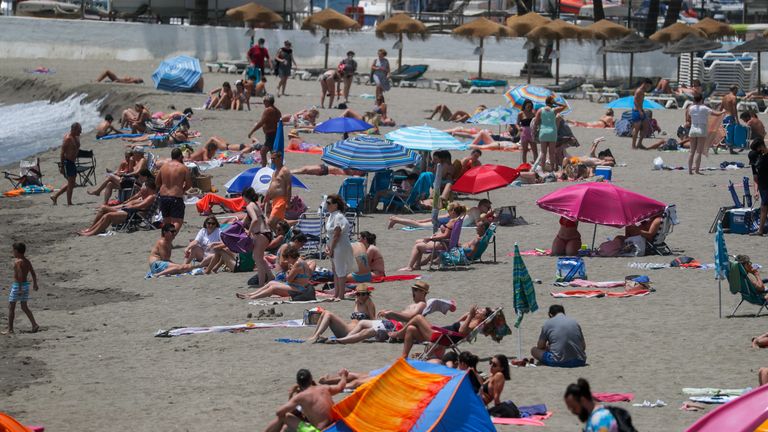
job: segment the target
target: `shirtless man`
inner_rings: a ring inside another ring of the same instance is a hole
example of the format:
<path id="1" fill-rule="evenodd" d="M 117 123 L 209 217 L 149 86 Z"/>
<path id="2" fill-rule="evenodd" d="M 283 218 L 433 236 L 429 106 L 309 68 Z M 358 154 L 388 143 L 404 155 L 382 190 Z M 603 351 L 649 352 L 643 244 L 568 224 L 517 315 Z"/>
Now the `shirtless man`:
<path id="1" fill-rule="evenodd" d="M 209 141 L 205 146 L 204 146 L 194 151 L 187 159 L 189 161 L 199 162 L 208 161 L 212 159 L 218 149 L 217 145 Z"/>
<path id="2" fill-rule="evenodd" d="M 82 126 L 76 122 L 71 125 L 70 132 L 64 136 L 60 154 L 60 171 L 66 179 L 67 183 L 55 193 L 50 196 L 54 206 L 57 205 L 57 200 L 62 193 L 66 193 L 67 199 L 67 205 L 72 205 L 72 196 L 76 183 L 77 170 L 76 161 L 80 148 L 80 135 L 82 131 Z"/>
<path id="3" fill-rule="evenodd" d="M 176 148 L 171 151 L 171 160 L 162 166 L 157 174 L 156 181 L 159 190 L 160 210 L 162 214 L 164 226 L 170 224 L 174 226 L 176 231 L 180 230 L 183 223 L 185 212 L 185 204 L 183 198 L 185 191 L 192 186 L 191 171 L 183 164 L 183 155 L 180 149 Z"/>
<path id="4" fill-rule="evenodd" d="M 107 114 L 104 119 L 96 128 L 96 138 L 101 138 L 113 134 L 120 134 L 121 132 L 113 127 L 112 123 L 114 119 L 111 114 Z"/>
<path id="5" fill-rule="evenodd" d="M 263 98 L 263 103 L 265 107 L 260 120 L 254 126 L 247 136 L 250 139 L 255 132 L 260 129 L 263 129 L 265 136 L 264 144 L 260 150 L 262 167 L 267 166 L 267 153 L 272 151 L 277 129 L 278 122 L 282 116 L 281 112 L 273 105 L 275 100 L 273 95 L 268 95 Z"/>
<path id="6" fill-rule="evenodd" d="M 727 131 L 731 124 L 738 123 L 737 96 L 739 88 L 737 85 L 733 85 L 729 88 L 730 92 L 722 97 L 720 108 L 721 111 L 725 111 L 726 115 L 723 119 L 723 124 Z M 733 145 L 732 139 L 734 134 L 727 134 L 726 138 L 730 138 L 731 140 L 726 140 L 727 145 L 730 149 L 731 153 L 735 153 L 732 147 Z"/>
<path id="7" fill-rule="evenodd" d="M 751 139 L 760 138 L 762 139 L 765 138 L 766 132 L 765 126 L 759 118 L 758 118 L 756 113 L 748 112 L 745 111 L 740 114 L 740 119 L 744 122 L 746 126 L 750 128 L 751 134 Z"/>
<path id="8" fill-rule="evenodd" d="M 277 221 L 284 220 L 288 204 L 290 202 L 292 194 L 292 178 L 290 170 L 283 165 L 283 153 L 272 153 L 272 161 L 275 167 L 275 171 L 271 182 L 265 195 L 265 200 L 269 213 L 268 224 L 273 231 L 276 231 Z"/>
<path id="9" fill-rule="evenodd" d="M 276 413 L 277 418 L 266 427 L 265 432 L 295 431 L 306 432 L 318 432 L 324 429 L 332 423 L 331 409 L 334 404 L 332 397 L 342 392 L 346 386 L 348 371 L 342 368 L 339 372 L 340 378 L 338 384 L 332 386 L 322 385 L 312 385 L 312 383 L 300 383 L 298 387 L 305 387 L 293 395 L 287 403 L 280 407 Z M 300 414 L 296 409 L 301 406 Z M 312 376 L 308 374 L 310 380 Z"/>
<path id="10" fill-rule="evenodd" d="M 133 84 L 140 84 L 144 82 L 143 79 L 129 76 L 123 77 L 118 77 L 115 73 L 110 70 L 106 70 L 100 74 L 96 81 L 97 82 L 101 82 L 106 79 L 108 79 L 112 82 L 120 83 Z"/>
<path id="11" fill-rule="evenodd" d="M 652 86 L 652 82 L 650 79 L 646 78 L 634 92 L 634 103 L 631 120 L 632 124 L 632 149 L 643 149 L 642 141 L 643 139 L 643 126 L 646 119 L 643 107 L 645 93 L 650 90 Z"/>
<path id="12" fill-rule="evenodd" d="M 359 176 L 364 176 L 366 173 L 362 171 L 351 169 L 344 169 L 323 164 L 316 165 L 309 165 L 296 169 L 290 170 L 294 174 L 319 176 L 334 175 Z"/>
<path id="13" fill-rule="evenodd" d="M 171 254 L 173 246 L 172 242 L 177 233 L 177 229 L 172 224 L 165 224 L 161 230 L 161 237 L 155 244 L 152 249 L 149 256 L 149 263 L 150 273 L 155 277 L 185 273 L 193 270 L 197 266 L 190 264 L 178 264 L 171 262 Z"/>

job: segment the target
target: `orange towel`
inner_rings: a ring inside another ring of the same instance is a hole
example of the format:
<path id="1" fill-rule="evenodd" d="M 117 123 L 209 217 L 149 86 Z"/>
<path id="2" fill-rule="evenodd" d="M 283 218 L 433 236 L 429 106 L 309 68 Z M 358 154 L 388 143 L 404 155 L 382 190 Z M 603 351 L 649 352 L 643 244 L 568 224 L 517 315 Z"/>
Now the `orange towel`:
<path id="1" fill-rule="evenodd" d="M 219 205 L 232 212 L 238 212 L 243 210 L 246 206 L 242 197 L 228 199 L 212 193 L 208 193 L 196 203 L 197 211 L 202 214 L 206 214 L 211 212 L 214 205 Z"/>

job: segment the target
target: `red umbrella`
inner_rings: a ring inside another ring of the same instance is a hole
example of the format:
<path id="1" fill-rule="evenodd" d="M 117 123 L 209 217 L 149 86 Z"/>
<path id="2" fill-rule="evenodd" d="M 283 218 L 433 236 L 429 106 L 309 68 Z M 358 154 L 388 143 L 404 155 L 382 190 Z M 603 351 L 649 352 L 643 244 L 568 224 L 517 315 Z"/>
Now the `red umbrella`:
<path id="1" fill-rule="evenodd" d="M 452 187 L 452 191 L 461 193 L 476 194 L 486 192 L 506 186 L 519 177 L 519 172 L 512 168 L 501 165 L 486 164 L 476 167 L 470 169 L 461 176 Z"/>

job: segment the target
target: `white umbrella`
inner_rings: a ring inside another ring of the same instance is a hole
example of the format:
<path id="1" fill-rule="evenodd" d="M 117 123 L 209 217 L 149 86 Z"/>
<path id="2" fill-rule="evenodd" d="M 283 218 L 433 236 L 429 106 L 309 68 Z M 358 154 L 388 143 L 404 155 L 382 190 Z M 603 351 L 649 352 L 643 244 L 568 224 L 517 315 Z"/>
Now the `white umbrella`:
<path id="1" fill-rule="evenodd" d="M 253 187 L 256 192 L 262 194 L 266 193 L 274 175 L 274 170 L 269 167 L 263 167 L 261 168 L 251 168 L 235 176 L 226 183 L 225 187 L 229 193 L 240 193 L 248 187 Z M 308 190 L 309 188 L 296 177 L 292 175 L 292 186 Z"/>

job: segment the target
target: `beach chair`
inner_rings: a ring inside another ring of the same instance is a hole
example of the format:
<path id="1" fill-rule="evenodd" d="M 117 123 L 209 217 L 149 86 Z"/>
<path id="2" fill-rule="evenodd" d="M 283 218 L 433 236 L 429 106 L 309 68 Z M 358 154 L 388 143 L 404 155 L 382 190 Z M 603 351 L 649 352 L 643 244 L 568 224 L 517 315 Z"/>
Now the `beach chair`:
<path id="1" fill-rule="evenodd" d="M 390 207 L 394 206 L 398 209 L 405 209 L 412 213 L 419 211 L 420 200 L 428 198 L 434 181 L 434 173 L 428 172 L 422 172 L 408 195 L 404 201 L 399 195 L 393 194 L 387 201 L 385 198 L 385 211 L 389 211 Z"/>
<path id="2" fill-rule="evenodd" d="M 129 233 L 141 230 L 149 231 L 157 228 L 162 220 L 162 216 L 159 208 L 160 200 L 158 195 L 153 203 L 147 210 L 130 214 L 128 218 L 123 223 L 114 225 L 116 232 Z"/>
<path id="3" fill-rule="evenodd" d="M 474 262 L 483 263 L 482 256 L 488 248 L 491 243 L 493 244 L 493 262 L 496 263 L 497 261 L 496 242 L 496 233 L 497 225 L 492 223 L 489 226 L 482 238 L 478 242 L 473 255 L 470 262 Z"/>
<path id="4" fill-rule="evenodd" d="M 582 77 L 576 77 L 571 79 L 560 85 L 544 86 L 550 90 L 556 92 L 562 96 L 570 99 L 575 98 L 576 94 L 574 91 L 578 89 L 586 83 L 586 79 Z"/>
<path id="5" fill-rule="evenodd" d="M 478 335 L 481 334 L 492 337 L 495 341 L 500 342 L 503 337 L 511 333 L 503 314 L 503 307 L 499 307 L 492 312 L 488 317 L 467 335 L 463 335 L 437 326 L 432 326 L 433 334 L 432 339 L 426 345 L 424 352 L 418 356 L 418 360 L 428 360 L 433 353 L 439 349 L 449 349 L 457 354 L 461 354 L 461 344 L 470 344 L 476 340 Z"/>
<path id="6" fill-rule="evenodd" d="M 406 82 L 415 82 L 422 78 L 427 71 L 429 66 L 424 64 L 420 65 L 404 65 L 400 68 L 391 74 L 391 80 L 395 85 L 402 86 Z"/>
<path id="7" fill-rule="evenodd" d="M 391 190 L 394 176 L 392 170 L 386 170 L 382 171 L 376 172 L 370 184 L 368 194 L 366 197 L 366 211 L 372 211 L 377 209 L 370 208 L 369 203 L 372 203 L 375 197 L 378 192 Z"/>
<path id="8" fill-rule="evenodd" d="M 19 171 L 18 175 L 12 173 L 7 171 L 3 172 L 5 178 L 11 182 L 13 189 L 17 189 L 21 187 L 35 185 L 42 186 L 42 180 L 43 175 L 41 171 L 39 158 L 28 160 L 21 160 L 19 163 Z"/>
<path id="9" fill-rule="evenodd" d="M 729 317 L 734 317 L 738 309 L 745 301 L 754 305 L 761 306 L 755 315 L 755 317 L 759 316 L 763 309 L 768 306 L 768 301 L 764 298 L 765 293 L 758 292 L 754 285 L 749 279 L 743 265 L 735 261 L 729 261 L 730 267 L 728 281 L 730 290 L 732 294 L 740 294 L 741 299 Z"/>
<path id="10" fill-rule="evenodd" d="M 439 257 L 438 268 L 450 267 L 455 270 L 458 266 L 467 266 L 469 263 L 464 255 L 462 247 L 460 243 L 460 237 L 464 219 L 463 217 L 456 220 L 452 228 L 450 238 L 435 242 L 445 245 L 445 250 L 439 250 L 434 248 L 430 250 L 430 254 L 429 269 L 432 270 L 437 258 Z"/>
<path id="11" fill-rule="evenodd" d="M 360 220 L 358 212 L 351 211 L 347 211 L 344 216 L 348 221 L 350 225 L 349 235 L 351 242 L 356 242 L 358 239 L 360 231 Z"/>
<path id="12" fill-rule="evenodd" d="M 343 198 L 347 205 L 347 208 L 353 210 L 358 213 L 362 211 L 363 202 L 365 197 L 365 178 L 361 177 L 348 177 L 343 182 L 339 190 L 339 195 Z"/>
<path id="13" fill-rule="evenodd" d="M 677 225 L 679 222 L 676 211 L 676 205 L 673 204 L 665 208 L 664 212 L 662 215 L 663 219 L 658 232 L 652 241 L 647 241 L 646 250 L 646 255 L 672 255 L 672 250 L 666 243 L 667 236 L 673 231 L 674 225 Z"/>
<path id="14" fill-rule="evenodd" d="M 299 230 L 307 237 L 307 241 L 300 253 L 303 255 L 316 256 L 322 260 L 324 256 L 324 237 L 323 233 L 324 227 L 323 218 L 317 214 L 303 213 L 299 218 L 297 223 L 293 229 Z"/>

